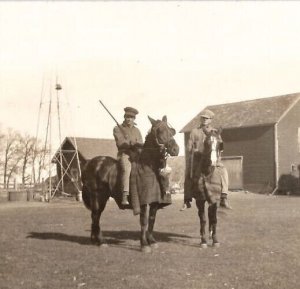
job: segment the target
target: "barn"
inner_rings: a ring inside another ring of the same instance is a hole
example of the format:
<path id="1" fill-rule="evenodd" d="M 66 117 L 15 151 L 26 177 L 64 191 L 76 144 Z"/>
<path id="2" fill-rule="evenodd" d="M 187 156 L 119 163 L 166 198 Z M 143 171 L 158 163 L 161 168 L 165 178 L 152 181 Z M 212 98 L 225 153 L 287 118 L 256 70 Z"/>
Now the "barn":
<path id="1" fill-rule="evenodd" d="M 264 193 L 287 192 L 295 193 L 299 191 L 300 149 L 300 93 L 291 94 L 239 102 L 208 106 L 205 108 L 215 112 L 215 117 L 212 123 L 213 127 L 223 127 L 222 137 L 225 145 L 222 157 L 224 163 L 228 170 L 230 182 L 230 189 L 243 189 L 251 191 Z M 199 125 L 201 111 L 180 131 L 184 133 L 185 145 L 186 146 L 191 130 Z M 188 153 L 186 148 L 185 154 L 187 157 Z"/>
<path id="2" fill-rule="evenodd" d="M 62 161 L 60 162 L 60 149 L 58 149 L 53 159 L 56 164 L 58 179 L 61 179 L 61 162 L 63 165 L 64 176 L 63 177 L 63 192 L 74 195 L 78 193 L 79 185 L 80 184 L 78 160 L 81 170 L 85 164 L 95 156 L 110 156 L 116 158 L 117 154 L 117 148 L 114 139 L 82 138 L 84 137 L 66 137 L 61 145 Z M 78 157 L 77 159 L 76 147 L 78 153 Z"/>

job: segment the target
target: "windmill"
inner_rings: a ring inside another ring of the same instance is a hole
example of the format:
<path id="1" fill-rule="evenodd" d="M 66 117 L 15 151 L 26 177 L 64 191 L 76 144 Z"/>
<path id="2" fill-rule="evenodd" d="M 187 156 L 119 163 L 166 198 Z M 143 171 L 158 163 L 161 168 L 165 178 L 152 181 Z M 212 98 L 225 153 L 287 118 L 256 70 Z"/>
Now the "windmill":
<path id="1" fill-rule="evenodd" d="M 62 93 L 63 87 L 58 81 L 58 77 L 57 76 L 54 84 L 51 79 L 46 83 L 43 81 L 42 93 L 39 108 L 36 136 L 36 141 L 39 137 L 40 130 L 42 130 L 43 146 L 42 167 L 44 168 L 42 177 L 42 181 L 45 193 L 44 198 L 46 201 L 50 201 L 56 195 L 65 195 L 69 196 L 65 191 L 65 183 L 64 181 L 66 177 L 70 178 L 74 177 L 70 173 L 70 164 L 75 161 L 77 165 L 79 177 L 81 180 L 81 170 L 77 146 L 76 137 L 73 137 L 73 141 L 76 147 L 72 150 L 64 150 L 62 146 L 62 139 L 63 133 L 62 129 L 64 124 L 64 113 L 61 104 L 64 99 L 66 102 L 69 116 L 71 115 L 70 110 L 70 105 L 67 99 L 66 94 Z M 76 183 L 77 195 L 76 199 L 81 201 L 81 187 Z M 58 148 L 55 153 L 53 149 L 54 145 Z M 45 96 L 45 91 L 48 90 L 47 96 Z M 46 86 L 49 89 L 45 89 Z"/>

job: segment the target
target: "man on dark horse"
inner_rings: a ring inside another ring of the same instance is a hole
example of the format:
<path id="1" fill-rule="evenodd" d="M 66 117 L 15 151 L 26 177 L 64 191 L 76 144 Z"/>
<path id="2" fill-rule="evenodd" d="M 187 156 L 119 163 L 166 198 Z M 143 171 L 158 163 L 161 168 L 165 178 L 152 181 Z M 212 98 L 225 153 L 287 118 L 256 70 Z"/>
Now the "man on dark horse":
<path id="1" fill-rule="evenodd" d="M 118 150 L 118 159 L 120 166 L 121 181 L 122 201 L 122 205 L 129 205 L 128 197 L 130 190 L 130 175 L 132 167 L 132 162 L 137 161 L 139 157 L 140 151 L 143 145 L 143 139 L 140 130 L 136 126 L 135 120 L 138 113 L 137 109 L 130 107 L 124 107 L 125 114 L 124 115 L 124 120 L 122 124 L 113 128 L 113 133 L 116 143 Z M 169 184 L 168 173 L 166 173 L 166 162 L 162 161 L 160 168 L 160 172 L 158 176 L 158 180 L 163 194 L 166 192 Z M 162 150 L 164 149 L 162 146 Z"/>
<path id="2" fill-rule="evenodd" d="M 119 126 L 114 127 L 113 133 L 116 143 L 118 150 L 118 159 L 120 164 L 122 199 L 122 205 L 129 205 L 128 198 L 129 194 L 129 190 L 131 167 L 131 162 L 138 158 L 139 150 L 143 145 L 143 139 L 140 130 L 136 127 L 135 120 L 138 110 L 131 107 L 127 107 L 123 110 L 125 111 L 123 123 Z"/>
<path id="3" fill-rule="evenodd" d="M 184 190 L 184 202 L 183 206 L 181 210 L 191 207 L 191 203 L 193 194 L 197 189 L 198 181 L 202 173 L 201 170 L 201 163 L 202 155 L 204 148 L 204 141 L 207 134 L 214 130 L 215 130 L 211 125 L 212 120 L 214 116 L 213 112 L 207 109 L 205 109 L 200 116 L 200 123 L 199 127 L 195 128 L 191 131 L 187 146 L 187 150 L 189 151 L 189 158 L 187 162 L 186 173 L 185 177 Z M 228 174 L 226 169 L 224 166 L 224 174 L 222 174 L 222 191 L 221 195 L 220 206 L 228 209 L 232 209 L 227 200 L 228 190 Z M 219 165 L 222 166 L 221 162 Z"/>

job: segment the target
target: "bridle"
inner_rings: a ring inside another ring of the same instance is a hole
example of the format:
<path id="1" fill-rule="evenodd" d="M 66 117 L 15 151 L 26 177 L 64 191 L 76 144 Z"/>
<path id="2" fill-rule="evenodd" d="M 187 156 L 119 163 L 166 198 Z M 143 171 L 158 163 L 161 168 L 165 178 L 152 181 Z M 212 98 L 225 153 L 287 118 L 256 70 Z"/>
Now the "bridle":
<path id="1" fill-rule="evenodd" d="M 168 154 L 167 151 L 168 147 L 170 147 L 172 141 L 172 137 L 173 137 L 175 133 L 175 129 L 169 124 L 162 121 L 161 120 L 159 124 L 152 127 L 151 131 L 152 131 L 154 135 L 154 139 L 157 146 L 162 154 L 166 155 Z M 168 135 L 168 140 L 167 144 L 161 143 L 159 142 L 157 134 L 157 130 L 164 125 L 165 125 L 167 129 Z M 173 129 L 173 133 L 172 131 Z"/>

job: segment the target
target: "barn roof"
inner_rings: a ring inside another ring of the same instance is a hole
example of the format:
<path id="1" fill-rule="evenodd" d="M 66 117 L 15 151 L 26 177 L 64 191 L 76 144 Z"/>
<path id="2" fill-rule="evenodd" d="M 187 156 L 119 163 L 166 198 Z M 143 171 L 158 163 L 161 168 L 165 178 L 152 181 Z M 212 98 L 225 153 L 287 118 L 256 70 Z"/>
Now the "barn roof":
<path id="1" fill-rule="evenodd" d="M 110 156 L 116 158 L 117 154 L 117 148 L 114 139 L 107 139 L 91 138 L 75 137 L 76 141 L 78 152 L 85 160 L 89 160 L 96 156 Z M 74 137 L 66 137 L 62 145 L 67 141 L 69 141 L 73 146 L 75 149 L 75 142 Z"/>
<path id="2" fill-rule="evenodd" d="M 222 126 L 224 128 L 235 128 L 248 127 L 262 125 L 271 125 L 277 123 L 280 119 L 300 98 L 300 93 L 291 94 L 278 96 L 239 102 L 208 106 L 204 109 L 209 109 L 215 113 L 212 125 L 216 127 Z M 188 132 L 199 125 L 201 110 L 189 123 L 184 126 L 180 132 Z"/>

